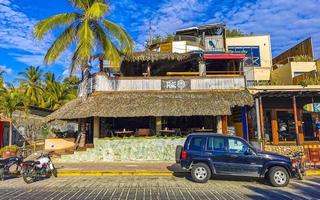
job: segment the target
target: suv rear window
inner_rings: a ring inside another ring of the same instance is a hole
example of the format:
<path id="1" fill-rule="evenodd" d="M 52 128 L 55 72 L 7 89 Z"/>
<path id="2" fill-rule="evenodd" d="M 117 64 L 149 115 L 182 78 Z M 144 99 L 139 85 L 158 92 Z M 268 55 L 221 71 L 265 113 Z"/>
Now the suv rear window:
<path id="1" fill-rule="evenodd" d="M 221 137 L 209 137 L 208 140 L 207 146 L 207 150 L 212 151 L 226 151 L 225 139 Z"/>
<path id="2" fill-rule="evenodd" d="M 205 142 L 205 137 L 192 137 L 189 144 L 189 150 L 198 151 L 199 151 L 203 150 L 203 146 Z"/>

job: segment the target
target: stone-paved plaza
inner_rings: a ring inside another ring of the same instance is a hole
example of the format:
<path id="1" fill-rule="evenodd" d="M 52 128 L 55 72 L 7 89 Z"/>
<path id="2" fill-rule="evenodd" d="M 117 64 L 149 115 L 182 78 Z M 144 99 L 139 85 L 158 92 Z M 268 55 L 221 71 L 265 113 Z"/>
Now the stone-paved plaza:
<path id="1" fill-rule="evenodd" d="M 10 199 L 43 200 L 58 199 L 62 200 L 75 199 L 139 199 L 147 200 L 150 199 L 156 199 L 163 200 L 167 199 L 182 200 L 186 199 L 197 200 L 208 200 L 215 199 L 228 200 L 251 199 L 273 199 L 277 200 L 286 199 L 320 199 L 320 177 L 307 177 L 304 181 L 292 180 L 289 186 L 285 188 L 274 188 L 261 181 L 246 179 L 231 179 L 227 180 L 220 178 L 212 179 L 206 184 L 200 184 L 194 183 L 183 177 L 165 176 L 146 176 L 142 177 L 130 176 L 111 176 L 107 177 L 61 177 L 42 180 L 28 185 L 23 182 L 22 178 L 13 178 L 0 183 L 0 199 Z"/>

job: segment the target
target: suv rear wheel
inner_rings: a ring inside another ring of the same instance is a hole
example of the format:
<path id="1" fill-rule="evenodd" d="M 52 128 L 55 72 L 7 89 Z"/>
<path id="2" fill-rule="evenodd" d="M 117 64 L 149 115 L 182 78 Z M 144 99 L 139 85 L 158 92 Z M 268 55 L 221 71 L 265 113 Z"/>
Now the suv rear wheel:
<path id="1" fill-rule="evenodd" d="M 197 163 L 192 167 L 191 174 L 192 178 L 195 182 L 202 183 L 206 183 L 211 177 L 211 173 L 210 169 L 207 164 L 203 163 Z"/>
<path id="2" fill-rule="evenodd" d="M 272 186 L 277 187 L 284 187 L 288 185 L 289 184 L 289 180 L 290 178 L 288 172 L 282 167 L 273 167 L 270 169 L 269 176 L 269 180 Z"/>

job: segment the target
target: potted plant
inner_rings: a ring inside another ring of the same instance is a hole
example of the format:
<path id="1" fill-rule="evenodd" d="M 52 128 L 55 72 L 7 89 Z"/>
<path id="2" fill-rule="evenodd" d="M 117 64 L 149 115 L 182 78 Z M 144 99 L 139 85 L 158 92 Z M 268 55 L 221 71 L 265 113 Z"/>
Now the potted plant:
<path id="1" fill-rule="evenodd" d="M 17 146 L 15 145 L 11 145 L 13 146 L 6 146 L 0 149 L 0 155 L 4 158 L 8 158 L 16 155 L 17 151 Z"/>

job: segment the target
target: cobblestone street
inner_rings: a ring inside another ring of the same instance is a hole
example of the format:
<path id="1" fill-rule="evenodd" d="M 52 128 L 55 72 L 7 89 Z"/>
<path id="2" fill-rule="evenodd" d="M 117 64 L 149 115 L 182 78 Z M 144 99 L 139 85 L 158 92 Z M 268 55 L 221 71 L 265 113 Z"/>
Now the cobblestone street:
<path id="1" fill-rule="evenodd" d="M 190 181 L 185 178 L 171 176 L 143 177 L 122 177 L 64 177 L 47 179 L 28 185 L 23 182 L 22 178 L 14 178 L 0 183 L 0 199 L 24 199 L 33 200 L 37 199 L 41 200 L 48 199 L 105 199 L 159 199 L 163 200 L 168 199 L 180 200 L 187 199 L 198 200 L 215 199 L 229 200 L 248 199 L 275 199 L 279 200 L 284 199 L 320 199 L 320 177 L 308 177 L 305 181 L 292 180 L 289 186 L 285 188 L 274 188 L 262 182 L 248 179 L 243 180 L 229 180 L 215 179 L 211 180 L 206 184 L 197 184 Z"/>

